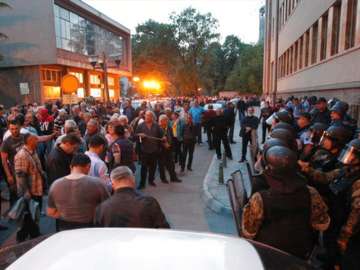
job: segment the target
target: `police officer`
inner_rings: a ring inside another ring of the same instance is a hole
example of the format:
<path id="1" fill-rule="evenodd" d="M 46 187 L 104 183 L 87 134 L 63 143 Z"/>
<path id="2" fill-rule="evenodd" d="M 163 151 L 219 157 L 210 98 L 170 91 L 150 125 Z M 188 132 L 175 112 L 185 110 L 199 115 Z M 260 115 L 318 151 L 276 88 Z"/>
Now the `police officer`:
<path id="1" fill-rule="evenodd" d="M 331 125 L 338 126 L 343 126 L 350 130 L 353 134 L 354 135 L 356 131 L 357 126 L 355 120 L 350 117 L 347 113 L 349 106 L 346 102 L 341 101 L 337 101 L 334 106 L 332 106 L 330 110 L 331 114 L 330 113 L 331 119 Z"/>
<path id="2" fill-rule="evenodd" d="M 329 229 L 324 236 L 324 240 L 327 251 L 327 261 L 324 269 L 333 269 L 335 264 L 341 264 L 343 269 L 360 269 L 360 263 L 359 259 L 360 253 L 360 234 L 359 230 L 360 222 L 360 139 L 355 139 L 348 143 L 339 156 L 338 161 L 339 161 L 338 168 L 326 173 L 319 170 L 315 170 L 302 164 L 302 170 L 306 173 L 315 181 L 324 184 L 328 184 L 330 193 L 327 196 L 327 201 L 329 206 L 331 218 L 331 223 Z M 340 260 L 340 254 L 344 255 Z"/>
<path id="3" fill-rule="evenodd" d="M 320 139 L 322 138 L 324 131 L 328 129 L 328 126 L 323 123 L 319 122 L 312 125 L 311 125 L 309 129 L 310 133 L 310 141 L 307 145 L 307 151 L 303 150 L 300 156 L 300 160 L 306 161 L 310 161 L 311 157 L 313 157 L 315 153 L 318 149 L 319 147 Z"/>
<path id="4" fill-rule="evenodd" d="M 314 154 L 310 159 L 311 166 L 315 169 L 320 169 L 325 172 L 332 170 L 337 162 L 337 157 L 340 153 L 341 149 L 343 148 L 345 144 L 351 140 L 352 134 L 350 130 L 342 126 L 330 126 L 323 134 L 320 140 L 318 149 L 316 150 Z"/>
<path id="5" fill-rule="evenodd" d="M 273 146 L 268 149 L 264 157 L 265 167 L 264 175 L 270 188 L 253 194 L 249 202 L 244 208 L 242 216 L 242 235 L 247 238 L 255 240 L 277 248 L 301 258 L 308 258 L 314 246 L 315 242 L 314 231 L 322 231 L 326 230 L 329 224 L 330 220 L 327 214 L 327 207 L 318 193 L 314 188 L 306 187 L 306 181 L 298 174 L 297 167 L 297 154 L 288 148 L 283 146 Z"/>

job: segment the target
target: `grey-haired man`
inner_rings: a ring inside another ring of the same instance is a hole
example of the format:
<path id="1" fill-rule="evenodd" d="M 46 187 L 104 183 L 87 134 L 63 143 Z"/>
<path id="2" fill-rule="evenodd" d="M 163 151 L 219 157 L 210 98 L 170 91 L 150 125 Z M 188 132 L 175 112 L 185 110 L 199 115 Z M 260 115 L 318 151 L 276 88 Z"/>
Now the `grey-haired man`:
<path id="1" fill-rule="evenodd" d="M 102 203 L 97 207 L 94 220 L 95 226 L 102 227 L 121 227 L 144 228 L 170 228 L 170 227 L 160 206 L 156 199 L 152 197 L 143 195 L 143 194 L 135 190 L 135 178 L 132 171 L 126 166 L 121 166 L 116 168 L 112 171 L 110 176 L 114 192 L 113 196 Z"/>

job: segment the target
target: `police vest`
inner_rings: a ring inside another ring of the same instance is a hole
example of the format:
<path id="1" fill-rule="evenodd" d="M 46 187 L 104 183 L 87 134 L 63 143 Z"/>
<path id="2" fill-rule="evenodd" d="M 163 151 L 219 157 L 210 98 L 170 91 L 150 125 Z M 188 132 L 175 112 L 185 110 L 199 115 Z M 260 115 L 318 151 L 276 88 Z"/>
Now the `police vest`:
<path id="1" fill-rule="evenodd" d="M 263 201 L 264 219 L 258 235 L 256 236 L 255 240 L 277 248 L 301 258 L 307 258 L 311 253 L 314 243 L 314 234 L 310 224 L 311 204 L 310 192 L 306 186 L 304 186 L 289 194 L 285 194 L 270 190 L 260 192 Z"/>

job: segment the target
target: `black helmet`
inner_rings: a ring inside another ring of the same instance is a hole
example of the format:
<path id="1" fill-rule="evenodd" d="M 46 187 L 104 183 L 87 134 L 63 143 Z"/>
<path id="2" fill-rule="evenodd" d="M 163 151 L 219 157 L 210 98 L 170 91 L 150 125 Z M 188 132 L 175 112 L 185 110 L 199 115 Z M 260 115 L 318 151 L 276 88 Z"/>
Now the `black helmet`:
<path id="1" fill-rule="evenodd" d="M 288 147 L 290 146 L 286 144 L 286 142 L 280 139 L 276 138 L 271 138 L 267 140 L 266 140 L 263 146 L 263 155 L 266 155 L 267 150 L 274 146 L 281 146 Z"/>
<path id="2" fill-rule="evenodd" d="M 360 139 L 355 139 L 351 141 L 350 141 L 344 148 L 338 158 L 338 160 L 342 163 L 346 165 L 350 165 L 353 164 L 353 163 L 356 158 L 359 162 L 360 160 Z"/>
<path id="3" fill-rule="evenodd" d="M 288 147 L 294 151 L 298 151 L 297 150 L 296 136 L 290 131 L 286 129 L 279 129 L 281 128 L 273 130 L 270 134 L 270 138 L 273 138 L 281 140 L 285 142 Z"/>
<path id="4" fill-rule="evenodd" d="M 268 149 L 264 157 L 265 164 L 267 168 L 274 172 L 278 173 L 291 172 L 295 171 L 297 168 L 297 155 L 295 152 L 288 148 L 283 146 L 273 146 Z"/>
<path id="5" fill-rule="evenodd" d="M 328 106 L 329 108 L 333 107 L 336 103 L 336 102 L 340 101 L 336 98 L 333 98 L 328 101 Z"/>
<path id="6" fill-rule="evenodd" d="M 286 111 L 279 111 L 274 114 L 274 118 L 279 122 L 284 122 L 290 124 L 292 124 L 293 120 L 289 113 Z"/>
<path id="7" fill-rule="evenodd" d="M 335 125 L 331 126 L 325 131 L 324 132 L 322 138 L 321 136 L 320 145 L 324 139 L 327 138 L 329 139 L 335 144 L 334 147 L 340 148 L 342 147 L 351 140 L 352 136 L 352 131 L 342 126 L 333 126 Z"/>
<path id="8" fill-rule="evenodd" d="M 312 142 L 318 144 L 324 132 L 324 131 L 328 129 L 328 125 L 320 122 L 317 122 L 310 126 L 311 136 Z"/>
<path id="9" fill-rule="evenodd" d="M 335 104 L 335 105 L 332 106 L 330 110 L 332 112 L 336 112 L 343 116 L 345 115 L 349 108 L 349 105 L 345 102 L 341 101 L 337 101 Z"/>
<path id="10" fill-rule="evenodd" d="M 272 130 L 273 131 L 277 129 L 285 129 L 291 132 L 294 136 L 295 138 L 296 136 L 296 132 L 295 128 L 291 124 L 284 122 L 280 122 L 274 126 Z"/>

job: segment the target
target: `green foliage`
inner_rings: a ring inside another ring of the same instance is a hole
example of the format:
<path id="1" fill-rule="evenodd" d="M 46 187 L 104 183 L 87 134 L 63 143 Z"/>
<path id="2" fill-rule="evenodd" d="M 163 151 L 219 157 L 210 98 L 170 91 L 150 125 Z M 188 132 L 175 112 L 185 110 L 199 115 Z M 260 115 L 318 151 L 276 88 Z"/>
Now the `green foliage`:
<path id="1" fill-rule="evenodd" d="M 217 32 L 218 22 L 210 13 L 202 14 L 192 8 L 188 8 L 178 14 L 174 13 L 170 15 L 170 25 L 150 20 L 136 27 L 136 33 L 133 37 L 133 50 L 134 74 L 143 78 L 149 78 L 153 77 L 167 82 L 169 92 L 179 95 L 196 95 L 198 87 L 204 89 L 206 94 L 213 94 L 223 90 L 237 90 L 255 93 L 260 91 L 262 82 L 262 46 L 255 46 L 243 43 L 240 39 L 233 35 L 227 36 L 223 45 L 218 42 L 219 35 Z"/>

